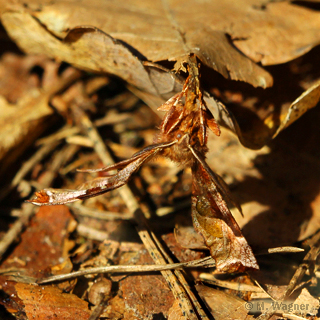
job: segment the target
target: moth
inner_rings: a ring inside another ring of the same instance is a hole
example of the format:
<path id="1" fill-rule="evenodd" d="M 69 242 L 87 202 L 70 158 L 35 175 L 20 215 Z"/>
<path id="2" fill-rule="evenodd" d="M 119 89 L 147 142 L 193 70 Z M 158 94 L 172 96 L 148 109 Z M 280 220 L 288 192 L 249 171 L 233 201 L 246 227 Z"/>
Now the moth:
<path id="1" fill-rule="evenodd" d="M 55 205 L 68 203 L 96 196 L 120 187 L 127 183 L 130 178 L 143 164 L 156 156 L 162 155 L 181 165 L 191 166 L 193 178 L 192 187 L 192 217 L 194 226 L 197 232 L 203 236 L 205 243 L 216 263 L 217 270 L 221 272 L 241 272 L 251 269 L 259 269 L 258 265 L 251 248 L 243 236 L 239 227 L 228 207 L 227 203 L 232 203 L 241 211 L 240 206 L 234 201 L 228 188 L 222 179 L 210 169 L 205 160 L 205 155 L 208 151 L 207 144 L 207 129 L 212 130 L 216 135 L 220 135 L 220 128 L 213 117 L 206 107 L 200 86 L 199 69 L 195 56 L 190 56 L 188 63 L 189 76 L 187 78 L 182 91 L 171 98 L 158 109 L 167 112 L 160 126 L 160 130 L 154 140 L 154 144 L 149 146 L 135 154 L 131 158 L 110 166 L 99 169 L 87 170 L 80 170 L 84 172 L 105 172 L 113 170 L 119 170 L 115 174 L 105 177 L 96 178 L 81 185 L 75 190 L 46 188 L 36 193 L 36 197 L 28 202 L 38 205 Z"/>

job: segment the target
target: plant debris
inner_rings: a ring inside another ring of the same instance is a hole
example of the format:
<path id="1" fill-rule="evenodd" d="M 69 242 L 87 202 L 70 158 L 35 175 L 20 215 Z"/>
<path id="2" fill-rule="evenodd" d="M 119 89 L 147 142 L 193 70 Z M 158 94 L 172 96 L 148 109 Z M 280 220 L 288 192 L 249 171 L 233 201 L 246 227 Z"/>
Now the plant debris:
<path id="1" fill-rule="evenodd" d="M 0 168 L 1 184 L 0 195 L 2 214 L 0 218 L 0 318 L 7 319 L 168 319 L 172 320 L 245 319 L 319 319 L 319 267 L 320 229 L 319 108 L 314 108 L 320 100 L 319 29 L 319 9 L 316 3 L 303 1 L 215 2 L 208 3 L 157 1 L 151 4 L 138 1 L 126 4 L 95 0 L 88 5 L 73 1 L 10 1 L 1 2 L 0 98 Z"/>

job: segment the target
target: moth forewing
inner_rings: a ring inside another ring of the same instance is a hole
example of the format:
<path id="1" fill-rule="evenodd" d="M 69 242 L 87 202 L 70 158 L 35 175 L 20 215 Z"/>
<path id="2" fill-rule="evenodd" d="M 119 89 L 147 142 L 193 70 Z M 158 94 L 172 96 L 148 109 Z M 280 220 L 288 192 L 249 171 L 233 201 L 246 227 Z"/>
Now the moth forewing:
<path id="1" fill-rule="evenodd" d="M 215 179 L 210 170 L 207 170 L 199 161 L 195 161 L 192 169 L 193 173 L 192 208 L 192 217 L 195 229 L 202 235 L 216 263 L 217 270 L 223 272 L 242 272 L 249 269 L 259 269 L 258 265 L 251 249 L 246 240 L 243 236 L 237 223 L 233 217 L 215 183 Z"/>
<path id="2" fill-rule="evenodd" d="M 228 186 L 222 178 L 217 174 L 212 171 L 206 162 L 204 157 L 200 154 L 193 148 L 189 145 L 189 148 L 196 159 L 202 166 L 206 172 L 208 172 L 215 188 L 217 188 L 219 192 L 222 196 L 222 199 L 224 199 L 228 202 L 235 206 L 241 215 L 243 216 L 243 214 L 242 209 L 240 205 L 233 197 L 230 191 Z"/>
<path id="3" fill-rule="evenodd" d="M 39 206 L 46 205 L 55 205 L 68 203 L 93 197 L 100 195 L 112 190 L 120 187 L 127 183 L 133 173 L 137 171 L 141 166 L 145 162 L 156 155 L 161 150 L 174 144 L 176 142 L 171 142 L 167 143 L 162 143 L 147 147 L 138 153 L 134 155 L 129 159 L 124 161 L 117 165 L 114 165 L 104 168 L 103 172 L 113 169 L 123 167 L 123 168 L 113 175 L 106 177 L 100 177 L 84 183 L 75 190 L 63 189 L 45 189 L 37 192 L 35 198 L 27 201 Z"/>

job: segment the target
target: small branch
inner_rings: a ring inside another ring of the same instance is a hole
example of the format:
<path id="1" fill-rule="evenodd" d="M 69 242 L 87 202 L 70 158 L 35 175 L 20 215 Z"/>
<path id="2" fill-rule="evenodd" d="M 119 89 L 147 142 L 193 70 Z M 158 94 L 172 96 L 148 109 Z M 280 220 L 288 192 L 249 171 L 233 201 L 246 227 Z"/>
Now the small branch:
<path id="1" fill-rule="evenodd" d="M 18 239 L 20 234 L 31 218 L 34 214 L 36 210 L 35 211 L 35 207 L 24 204 L 22 207 L 22 211 L 21 215 L 18 220 L 15 221 L 11 227 L 7 232 L 2 238 L 0 242 L 0 260 L 1 260 L 4 254 L 10 246 L 15 241 Z"/>
<path id="2" fill-rule="evenodd" d="M 86 207 L 80 204 L 76 203 L 77 204 L 72 204 L 71 207 L 75 212 L 76 216 L 77 215 L 85 216 L 101 220 L 109 220 L 107 221 L 114 220 L 125 220 L 132 219 L 132 214 L 107 211 L 103 211 L 91 208 Z"/>
<path id="3" fill-rule="evenodd" d="M 320 243 L 320 232 L 319 230 L 312 238 L 309 244 L 311 248 L 304 258 L 302 262 L 294 274 L 281 300 L 285 300 L 287 298 L 292 294 L 295 289 L 297 285 L 301 280 L 310 266 L 310 264 L 314 263 L 319 253 L 320 247 L 319 249 Z"/>
<path id="4" fill-rule="evenodd" d="M 209 265 L 211 266 L 214 262 L 211 257 L 207 257 L 189 262 L 172 264 L 158 265 L 133 265 L 121 266 L 123 265 L 90 268 L 66 274 L 52 276 L 41 280 L 38 280 L 37 283 L 40 284 L 48 283 L 58 281 L 67 280 L 86 275 L 92 274 L 115 273 L 121 273 L 154 272 L 165 271 L 180 268 L 204 267 Z"/>

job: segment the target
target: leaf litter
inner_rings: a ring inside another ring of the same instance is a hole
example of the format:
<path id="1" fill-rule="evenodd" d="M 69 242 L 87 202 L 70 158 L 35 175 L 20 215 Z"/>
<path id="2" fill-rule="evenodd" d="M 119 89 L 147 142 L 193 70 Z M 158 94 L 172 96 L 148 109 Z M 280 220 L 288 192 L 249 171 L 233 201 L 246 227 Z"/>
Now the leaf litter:
<path id="1" fill-rule="evenodd" d="M 115 318 L 122 319 L 151 319 L 158 316 L 173 319 L 206 319 L 210 312 L 216 319 L 251 318 L 267 319 L 279 317 L 293 319 L 316 318 L 318 308 L 317 271 L 319 212 L 319 182 L 317 120 L 320 111 L 314 109 L 279 135 L 281 131 L 318 103 L 319 97 L 319 74 L 315 58 L 318 52 L 316 36 L 302 22 L 294 28 L 284 27 L 285 32 L 298 34 L 289 42 L 273 33 L 254 47 L 253 34 L 245 38 L 253 30 L 259 34 L 259 29 L 242 28 L 236 15 L 232 31 L 227 23 L 211 32 L 206 25 L 195 28 L 194 34 L 187 33 L 185 45 L 181 45 L 181 33 L 173 33 L 177 47 L 174 52 L 158 50 L 169 55 L 158 59 L 147 53 L 153 46 L 139 39 L 140 32 L 130 32 L 138 36 L 130 43 L 138 52 L 133 54 L 121 36 L 97 23 L 99 16 L 92 20 L 91 26 L 76 27 L 82 23 L 77 12 L 64 16 L 79 23 L 57 30 L 53 24 L 60 15 L 59 1 L 39 7 L 37 2 L 31 2 L 27 10 L 17 10 L 19 3 L 1 16 L 8 32 L 22 48 L 63 60 L 95 71 L 106 51 L 96 44 L 102 42 L 116 50 L 112 53 L 118 64 L 107 63 L 99 71 L 115 74 L 128 82 L 131 90 L 154 108 L 181 92 L 185 80 L 159 64 L 147 64 L 143 61 L 177 60 L 176 70 L 184 70 L 189 53 L 195 53 L 201 64 L 201 85 L 207 89 L 202 94 L 191 86 L 184 99 L 163 106 L 167 113 L 160 128 L 165 135 L 175 134 L 177 126 L 188 130 L 187 114 L 180 115 L 181 105 L 194 99 L 190 93 L 195 92 L 200 110 L 207 107 L 217 121 L 236 132 L 241 143 L 254 149 L 269 145 L 258 151 L 245 149 L 231 133 L 222 128 L 221 138 L 209 134 L 207 162 L 214 172 L 207 168 L 198 145 L 190 151 L 200 164 L 192 172 L 210 182 L 194 181 L 196 194 L 193 198 L 193 215 L 207 246 L 212 247 L 212 235 L 219 238 L 220 223 L 207 235 L 202 229 L 206 225 L 200 217 L 207 209 L 213 186 L 218 185 L 218 193 L 223 195 L 254 254 L 266 252 L 268 248 L 283 246 L 303 246 L 306 252 L 256 256 L 260 269 L 243 274 L 220 274 L 226 261 L 229 271 L 241 270 L 236 262 L 235 270 L 228 260 L 220 259 L 217 252 L 211 251 L 217 266 L 204 271 L 217 279 L 212 285 L 216 288 L 227 288 L 223 291 L 204 285 L 194 286 L 194 281 L 205 280 L 203 264 L 193 266 L 191 270 L 173 262 L 194 260 L 209 254 L 201 241 L 196 245 L 189 227 L 180 228 L 190 217 L 191 172 L 187 169 L 175 169 L 160 157 L 144 165 L 143 174 L 134 174 L 129 187 L 69 206 L 77 221 L 64 208 L 57 217 L 59 207 L 42 207 L 38 213 L 29 206 L 23 206 L 17 211 L 13 210 L 25 195 L 30 199 L 32 190 L 51 186 L 72 189 L 83 183 L 91 189 L 86 173 L 67 171 L 65 176 L 58 172 L 68 165 L 74 168 L 80 164 L 86 168 L 109 166 L 117 168 L 105 145 L 128 166 L 132 154 L 119 146 L 119 140 L 132 150 L 146 148 L 135 156 L 138 164 L 158 148 L 148 148 L 156 132 L 153 128 L 160 123 L 155 114 L 135 99 L 126 105 L 122 102 L 114 107 L 110 101 L 121 101 L 122 92 L 110 93 L 120 83 L 113 79 L 80 73 L 74 68 L 74 77 L 65 82 L 55 76 L 58 86 L 51 86 L 49 95 L 44 91 L 39 93 L 49 111 L 48 116 L 55 125 L 47 141 L 53 141 L 52 146 L 32 158 L 22 147 L 13 145 L 18 151 L 13 159 L 7 152 L 3 156 L 8 165 L 21 158 L 26 161 L 13 183 L 4 185 L 2 198 L 9 213 L 3 217 L 3 237 L 0 244 L 3 312 L 12 313 L 15 317 L 47 319 L 57 312 L 67 312 L 61 318 L 68 319 L 71 303 L 81 319 Z M 315 24 L 316 11 L 285 1 L 244 6 L 236 13 L 254 9 L 248 16 L 251 21 L 265 17 L 269 25 L 284 8 Z M 25 99 L 34 99 L 32 87 L 39 87 L 41 76 L 32 74 L 30 82 L 16 82 L 16 86 L 4 86 L 3 97 L 5 103 L 19 103 Z M 60 65 L 48 59 L 29 56 L 17 58 L 12 55 L 12 67 L 5 67 L 14 84 L 17 71 L 27 65 L 26 76 L 31 66 L 42 60 L 57 71 Z M 189 30 L 180 18 L 184 8 L 177 4 L 162 2 L 160 8 L 170 30 L 174 24 L 183 30 Z M 199 124 L 191 127 L 201 145 L 207 138 L 203 127 L 208 126 L 218 133 L 213 121 L 200 111 Z M 199 45 L 200 52 L 195 52 L 194 40 L 202 36 L 220 40 L 219 56 L 214 56 L 209 45 Z M 62 277 L 51 286 L 24 283 L 58 279 L 60 275 L 77 270 L 81 276 L 77 281 Z M 248 311 L 247 302 L 259 305 L 258 296 L 270 299 L 272 308 Z M 259 73 L 274 81 L 274 87 L 264 90 L 231 80 L 240 80 L 263 87 Z M 236 211 L 236 205 L 219 176 L 228 182 L 232 193 L 242 205 L 244 218 Z M 71 59 L 86 59 L 85 48 L 94 48 L 95 58 L 87 66 Z M 49 105 L 53 105 L 69 124 L 69 128 L 59 125 Z M 117 181 L 119 176 L 96 172 L 98 181 Z M 288 310 L 292 299 L 299 306 L 310 306 L 310 312 Z M 58 239 L 45 228 L 52 216 L 60 221 L 51 223 L 52 232 L 59 234 Z M 162 275 L 146 273 L 133 275 L 131 271 L 161 270 Z M 68 58 L 58 52 L 72 48 L 79 50 Z M 262 68 L 249 60 L 245 55 L 264 66 L 289 61 L 283 65 Z M 113 275 L 111 267 L 122 266 L 125 271 L 119 276 Z M 209 196 L 199 197 L 204 184 L 208 184 Z M 235 6 L 221 4 L 220 10 L 234 10 Z M 242 70 L 247 71 L 250 64 L 253 68 L 252 75 L 237 73 Z M 232 44 L 245 54 L 241 58 L 233 51 Z M 41 135 L 40 131 L 29 141 L 28 146 Z M 216 70 L 229 80 L 223 79 L 209 68 Z M 29 24 L 20 35 L 22 22 Z M 221 201 L 217 205 L 212 211 L 222 210 Z M 200 304 L 195 288 L 207 308 Z M 299 27 L 309 36 L 300 37 Z M 122 7 L 123 14 L 136 16 Z M 168 86 L 157 86 L 164 78 Z M 84 208 L 92 208 L 92 213 L 86 215 Z M 101 276 L 103 266 L 107 271 L 105 278 Z M 37 46 L 29 45 L 38 36 Z M 24 84 L 24 94 L 16 92 Z M 214 100 L 211 95 L 221 100 L 225 106 Z M 165 149 L 176 145 L 165 142 Z M 48 303 L 42 304 L 43 297 L 48 297 Z M 45 127 L 39 113 L 39 124 Z M 201 17 L 201 10 L 197 7 L 197 16 Z M 212 62 L 204 62 L 207 54 Z M 11 121 L 19 126 L 17 117 Z M 230 57 L 220 53 L 230 51 Z M 104 117 L 98 129 L 94 127 Z M 229 303 L 227 315 L 224 303 Z M 25 142 L 26 133 L 19 138 Z M 270 296 L 279 304 L 273 305 Z M 309 51 L 305 56 L 289 62 Z M 21 242 L 13 243 L 21 235 Z M 139 243 L 139 236 L 147 250 Z M 48 30 L 58 37 L 53 39 Z M 311 236 L 311 241 L 300 242 Z M 276 48 L 271 42 L 278 40 Z M 98 246 L 102 240 L 106 247 Z M 162 35 L 169 35 L 160 28 Z M 230 67 L 230 75 L 224 72 Z M 284 247 L 281 251 L 293 251 Z"/>

